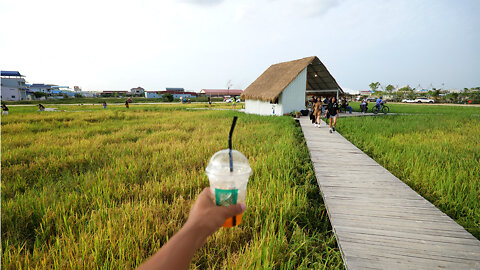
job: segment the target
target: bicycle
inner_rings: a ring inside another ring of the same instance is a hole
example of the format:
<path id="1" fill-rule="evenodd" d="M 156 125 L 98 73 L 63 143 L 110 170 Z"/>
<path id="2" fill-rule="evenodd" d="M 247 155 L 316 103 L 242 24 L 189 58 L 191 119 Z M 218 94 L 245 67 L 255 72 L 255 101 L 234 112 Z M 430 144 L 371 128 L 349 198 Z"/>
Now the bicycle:
<path id="1" fill-rule="evenodd" d="M 389 111 L 389 107 L 384 104 L 386 103 L 383 103 L 379 106 L 381 106 L 380 110 L 377 106 L 373 106 L 372 111 L 374 114 L 378 114 L 378 112 L 383 112 L 381 113 L 387 114 Z"/>

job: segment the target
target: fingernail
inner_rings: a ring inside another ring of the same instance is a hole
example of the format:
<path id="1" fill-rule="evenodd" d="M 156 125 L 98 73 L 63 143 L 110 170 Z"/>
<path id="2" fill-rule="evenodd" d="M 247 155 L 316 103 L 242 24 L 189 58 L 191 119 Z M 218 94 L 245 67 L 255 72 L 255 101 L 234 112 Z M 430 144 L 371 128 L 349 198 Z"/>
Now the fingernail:
<path id="1" fill-rule="evenodd" d="M 242 212 L 245 211 L 246 207 L 246 205 L 242 203 L 240 205 Z"/>

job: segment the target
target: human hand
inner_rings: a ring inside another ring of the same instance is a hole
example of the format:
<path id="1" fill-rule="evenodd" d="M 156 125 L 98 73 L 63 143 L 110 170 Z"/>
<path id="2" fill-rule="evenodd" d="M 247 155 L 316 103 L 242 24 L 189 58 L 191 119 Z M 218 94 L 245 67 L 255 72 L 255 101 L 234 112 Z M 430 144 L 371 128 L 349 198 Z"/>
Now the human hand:
<path id="1" fill-rule="evenodd" d="M 191 208 L 188 219 L 184 227 L 195 229 L 206 241 L 206 238 L 218 230 L 224 223 L 227 218 L 243 213 L 246 208 L 246 204 L 237 204 L 226 207 L 222 206 L 217 206 L 214 202 L 210 188 L 207 187 L 201 192 L 192 208 Z"/>
<path id="2" fill-rule="evenodd" d="M 191 260 L 195 251 L 205 244 L 207 238 L 221 227 L 227 218 L 241 214 L 247 207 L 243 204 L 238 204 L 226 207 L 220 206 L 216 206 L 211 193 L 210 188 L 205 188 L 198 197 L 190 212 L 187 222 L 158 252 L 141 265 L 138 269 L 188 269 Z"/>

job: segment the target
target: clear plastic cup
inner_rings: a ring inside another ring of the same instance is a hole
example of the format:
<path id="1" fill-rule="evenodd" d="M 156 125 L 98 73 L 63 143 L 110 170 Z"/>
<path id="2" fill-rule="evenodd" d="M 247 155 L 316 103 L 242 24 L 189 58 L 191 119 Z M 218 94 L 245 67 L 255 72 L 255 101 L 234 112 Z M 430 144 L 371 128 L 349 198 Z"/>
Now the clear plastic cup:
<path id="1" fill-rule="evenodd" d="M 237 203 L 245 203 L 247 184 L 252 171 L 249 165 L 248 160 L 242 153 L 236 150 L 232 150 L 233 171 L 230 171 L 230 166 L 229 149 L 225 149 L 215 153 L 211 158 L 209 163 L 206 169 L 206 173 L 209 178 L 211 191 L 215 198 L 215 203 L 220 206 L 226 206 L 233 205 Z M 241 223 L 242 218 L 242 214 L 228 218 L 223 225 L 223 227 L 232 227 Z"/>

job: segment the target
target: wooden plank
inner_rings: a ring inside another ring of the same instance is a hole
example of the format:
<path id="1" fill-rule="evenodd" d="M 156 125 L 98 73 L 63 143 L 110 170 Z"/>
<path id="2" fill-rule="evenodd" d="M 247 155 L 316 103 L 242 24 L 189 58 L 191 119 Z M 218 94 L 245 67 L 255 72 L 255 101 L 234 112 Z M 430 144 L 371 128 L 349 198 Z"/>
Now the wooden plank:
<path id="1" fill-rule="evenodd" d="M 380 255 L 373 255 L 360 253 L 364 250 L 353 249 L 347 248 L 348 253 L 358 253 L 358 255 L 352 256 L 346 256 L 345 264 L 348 264 L 347 269 L 362 269 L 373 266 L 379 269 L 423 269 L 421 270 L 430 269 L 453 269 L 457 270 L 466 269 L 478 269 L 474 263 L 463 263 L 429 259 L 418 257 L 413 257 L 386 252 Z"/>
<path id="2" fill-rule="evenodd" d="M 357 234 L 350 234 L 342 234 L 342 241 L 346 243 L 349 242 L 353 242 L 362 244 L 366 246 L 373 245 L 380 247 L 394 247 L 405 248 L 419 251 L 424 249 L 424 252 L 435 254 L 444 254 L 444 249 L 450 249 L 449 254 L 455 257 L 478 262 L 480 257 L 480 251 L 476 250 L 472 250 L 472 248 L 461 244 L 443 243 L 432 243 L 427 241 L 416 239 L 412 239 L 409 241 L 399 241 L 394 237 L 374 237 Z"/>
<path id="3" fill-rule="evenodd" d="M 444 268 L 457 269 L 480 269 L 480 241 L 422 197 L 351 143 L 337 133 L 330 134 L 325 124 L 320 128 L 314 128 L 309 120 L 303 117 L 300 122 L 307 144 L 319 186 L 345 265 L 346 269 L 440 269 Z"/>
<path id="4" fill-rule="evenodd" d="M 460 264 L 464 264 L 474 266 L 476 262 L 464 258 L 452 257 L 447 257 L 442 254 L 434 253 L 428 254 L 428 250 L 416 249 L 410 247 L 404 248 L 397 248 L 389 246 L 381 246 L 369 245 L 364 243 L 362 244 L 351 242 L 347 242 L 349 246 L 345 249 L 356 253 L 357 256 L 368 258 L 376 258 L 378 253 L 381 257 L 400 258 L 403 260 L 409 260 L 416 261 L 417 264 L 429 264 L 439 262 L 443 263 L 445 265 L 449 265 L 451 268 Z"/>
<path id="5" fill-rule="evenodd" d="M 355 223 L 358 228 L 373 229 L 384 231 L 389 235 L 393 235 L 389 232 L 410 233 L 413 235 L 420 235 L 417 239 L 422 239 L 422 235 L 433 236 L 439 236 L 459 238 L 473 240 L 471 234 L 465 233 L 459 230 L 458 226 L 453 226 L 448 223 L 440 223 L 433 221 L 428 221 L 412 222 L 412 220 L 407 220 L 399 219 L 401 220 L 382 218 L 384 219 L 372 218 L 356 219 L 340 218 L 334 213 L 336 219 L 335 224 L 337 226 L 344 224 L 348 225 L 354 223 Z"/>
<path id="6" fill-rule="evenodd" d="M 362 228 L 360 224 L 348 224 L 351 226 L 347 226 L 342 224 L 343 225 L 336 225 L 335 228 L 336 232 L 352 233 L 369 235 L 374 236 L 386 236 L 395 237 L 399 239 L 400 242 L 403 239 L 419 239 L 427 241 L 443 243 L 454 243 L 466 245 L 470 246 L 474 250 L 480 247 L 479 241 L 472 241 L 472 239 L 461 238 L 436 235 L 435 236 L 422 234 L 417 234 L 410 232 L 399 232 L 391 230 L 389 231 L 379 229 L 371 228 Z"/>

